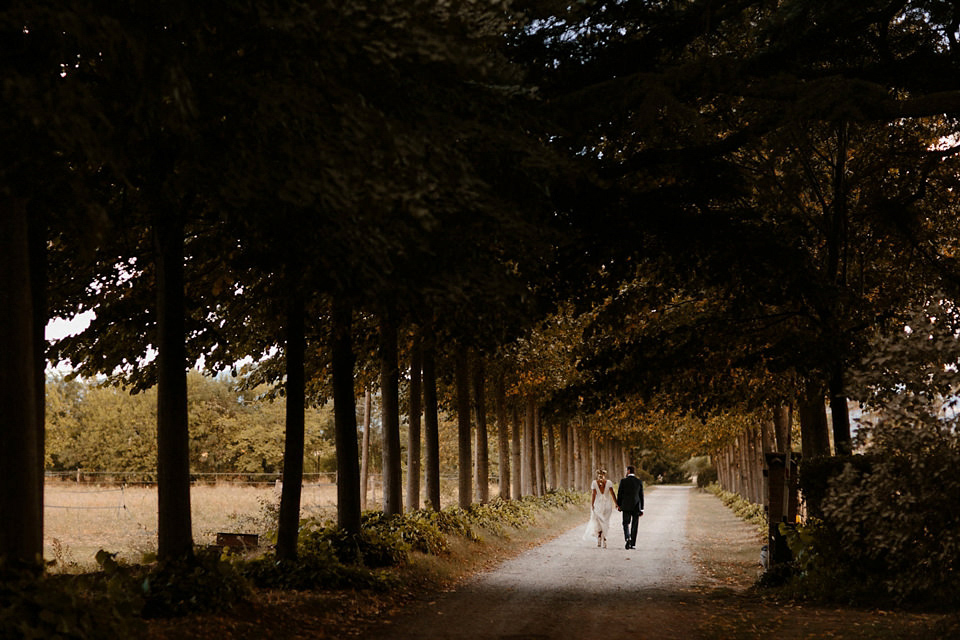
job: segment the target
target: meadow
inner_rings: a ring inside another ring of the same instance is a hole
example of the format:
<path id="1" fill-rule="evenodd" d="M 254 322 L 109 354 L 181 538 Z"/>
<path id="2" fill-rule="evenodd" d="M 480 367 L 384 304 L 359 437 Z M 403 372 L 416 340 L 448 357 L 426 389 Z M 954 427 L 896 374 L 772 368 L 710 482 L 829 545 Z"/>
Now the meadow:
<path id="1" fill-rule="evenodd" d="M 48 478 L 45 484 L 44 507 L 44 558 L 60 570 L 85 570 L 95 567 L 95 554 L 102 548 L 129 562 L 141 562 L 146 554 L 155 553 L 157 548 L 157 490 L 155 485 L 125 485 L 105 483 L 79 483 L 68 480 Z M 220 481 L 215 483 L 196 483 L 191 488 L 191 514 L 194 540 L 197 545 L 214 545 L 217 532 L 264 534 L 274 528 L 279 502 L 279 485 Z M 304 483 L 301 496 L 301 517 L 336 518 L 337 490 L 332 478 L 328 481 Z M 444 477 L 441 482 L 441 501 L 444 506 L 456 503 L 456 478 Z M 367 508 L 378 508 L 383 494 L 376 477 L 372 475 L 368 487 Z M 498 486 L 492 483 L 490 496 L 497 496 Z"/>
<path id="2" fill-rule="evenodd" d="M 79 484 L 61 481 L 48 481 L 45 486 L 44 511 L 44 556 L 47 561 L 56 561 L 59 567 L 89 568 L 95 563 L 94 556 L 99 549 L 115 552 L 128 561 L 140 562 L 144 554 L 155 553 L 157 546 L 157 486 L 122 486 Z M 214 544 L 218 532 L 264 534 L 272 525 L 271 514 L 275 513 L 279 500 L 278 488 L 273 485 L 257 485 L 221 482 L 214 484 L 197 484 L 191 487 L 191 515 L 195 542 L 199 545 Z M 336 486 L 332 484 L 305 484 L 302 490 L 302 515 L 335 516 Z"/>

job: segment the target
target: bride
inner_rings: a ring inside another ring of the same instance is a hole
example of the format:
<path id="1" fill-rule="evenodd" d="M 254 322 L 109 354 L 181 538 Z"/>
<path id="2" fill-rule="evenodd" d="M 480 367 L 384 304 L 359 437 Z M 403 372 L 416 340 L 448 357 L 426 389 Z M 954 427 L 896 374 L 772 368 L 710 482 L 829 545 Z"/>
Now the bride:
<path id="1" fill-rule="evenodd" d="M 596 538 L 598 547 L 607 548 L 607 537 L 610 526 L 610 518 L 614 507 L 618 507 L 613 483 L 607 479 L 605 469 L 598 469 L 596 479 L 591 484 L 591 511 L 590 518 L 583 536 L 586 541 Z"/>

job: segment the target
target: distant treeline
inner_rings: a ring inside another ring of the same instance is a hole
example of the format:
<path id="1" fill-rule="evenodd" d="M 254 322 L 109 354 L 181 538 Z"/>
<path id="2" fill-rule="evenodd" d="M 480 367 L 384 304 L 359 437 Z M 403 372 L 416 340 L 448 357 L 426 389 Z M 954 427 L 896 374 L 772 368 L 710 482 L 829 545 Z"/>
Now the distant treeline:
<path id="1" fill-rule="evenodd" d="M 57 376 L 48 379 L 46 397 L 46 470 L 66 471 L 79 469 L 142 473 L 155 473 L 157 467 L 156 388 L 135 395 L 115 386 L 102 386 L 95 382 Z M 231 379 L 213 378 L 192 371 L 188 377 L 189 400 L 190 470 L 197 473 L 278 473 L 282 471 L 285 402 L 283 398 L 272 400 L 264 396 L 266 389 L 242 390 Z M 306 409 L 304 470 L 308 472 L 335 471 L 332 406 Z"/>

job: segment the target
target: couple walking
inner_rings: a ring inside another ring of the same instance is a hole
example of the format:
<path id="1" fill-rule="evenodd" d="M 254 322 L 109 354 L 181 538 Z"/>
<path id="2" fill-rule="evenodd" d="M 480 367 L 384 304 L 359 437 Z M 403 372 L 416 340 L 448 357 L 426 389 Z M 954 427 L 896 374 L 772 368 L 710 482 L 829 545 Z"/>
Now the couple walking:
<path id="1" fill-rule="evenodd" d="M 620 482 L 618 490 L 614 495 L 612 482 L 606 478 L 606 470 L 598 469 L 596 478 L 591 485 L 591 514 L 584 536 L 585 540 L 596 537 L 598 547 L 606 548 L 611 516 L 614 506 L 622 513 L 622 521 L 626 550 L 635 548 L 639 518 L 643 513 L 644 501 L 642 481 L 637 477 L 633 466 L 628 466 L 626 470 L 627 474 Z"/>

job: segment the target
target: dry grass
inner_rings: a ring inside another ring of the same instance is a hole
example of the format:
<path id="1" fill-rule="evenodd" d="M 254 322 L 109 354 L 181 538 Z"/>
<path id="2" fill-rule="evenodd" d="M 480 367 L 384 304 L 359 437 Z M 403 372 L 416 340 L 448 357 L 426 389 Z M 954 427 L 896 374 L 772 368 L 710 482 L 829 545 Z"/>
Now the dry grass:
<path id="1" fill-rule="evenodd" d="M 140 562 L 144 554 L 157 552 L 157 491 L 155 486 L 127 486 L 86 484 L 48 479 L 45 487 L 44 510 L 44 556 L 61 570 L 86 570 L 95 567 L 95 554 L 101 549 L 116 553 L 127 561 Z M 264 533 L 275 525 L 271 518 L 279 502 L 279 486 L 222 483 L 198 484 L 191 487 L 191 512 L 194 541 L 200 545 L 214 544 L 217 532 Z M 335 517 L 337 490 L 334 484 L 307 483 L 302 487 L 301 516 Z M 456 479 L 444 478 L 441 484 L 441 501 L 444 506 L 457 503 Z M 378 508 L 382 499 L 382 488 L 373 476 L 368 489 L 367 508 Z M 498 485 L 490 484 L 490 497 L 498 495 Z"/>
<path id="2" fill-rule="evenodd" d="M 138 562 L 143 554 L 155 552 L 157 547 L 157 487 L 79 485 L 67 482 L 47 482 L 45 489 L 45 519 L 44 554 L 47 560 L 56 560 L 59 567 L 87 569 L 94 565 L 96 552 L 101 549 L 119 553 L 122 558 Z M 221 483 L 214 485 L 196 485 L 191 488 L 191 512 L 194 539 L 197 544 L 213 544 L 217 532 L 264 533 L 271 525 L 269 514 L 280 499 L 274 486 L 256 486 Z M 308 485 L 302 490 L 302 512 L 304 516 L 335 514 L 336 487 L 331 485 Z"/>

